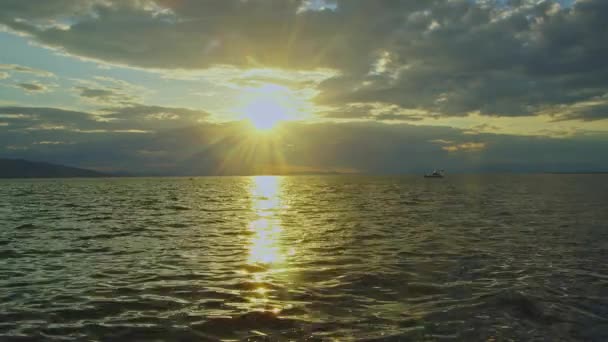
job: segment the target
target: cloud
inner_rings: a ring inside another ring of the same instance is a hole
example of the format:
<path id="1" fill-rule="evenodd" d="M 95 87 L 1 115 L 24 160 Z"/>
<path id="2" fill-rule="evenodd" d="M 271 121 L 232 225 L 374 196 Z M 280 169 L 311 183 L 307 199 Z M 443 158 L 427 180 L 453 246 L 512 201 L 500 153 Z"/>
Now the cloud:
<path id="1" fill-rule="evenodd" d="M 70 79 L 77 84 L 73 90 L 81 99 L 89 103 L 104 106 L 122 106 L 140 102 L 142 94 L 149 92 L 147 88 L 140 86 L 121 80 L 109 77 L 99 76 L 95 76 L 91 79 Z"/>
<path id="2" fill-rule="evenodd" d="M 419 120 L 421 115 L 436 117 L 462 117 L 474 113 L 487 116 L 534 116 L 591 101 L 608 93 L 608 45 L 604 34 L 608 4 L 605 0 L 582 0 L 563 7 L 560 1 L 380 0 L 291 1 L 275 0 L 244 1 L 240 0 L 206 1 L 182 0 L 55 0 L 36 5 L 17 0 L 6 0 L 0 6 L 0 22 L 15 32 L 27 35 L 36 42 L 71 55 L 100 61 L 178 74 L 224 67 L 244 69 L 276 69 L 306 72 L 331 69 L 334 76 L 322 82 L 315 102 L 348 116 L 350 105 L 381 104 L 419 113 L 385 113 L 367 118 L 371 120 Z M 604 117 L 601 107 L 559 115 L 566 120 L 596 120 Z M 99 93 L 106 88 L 88 87 Z"/>
<path id="3" fill-rule="evenodd" d="M 88 129 L 92 129 L 97 127 L 98 122 L 95 115 L 83 112 L 55 108 L 39 107 L 20 107 L 11 106 L 7 107 L 0 107 L 0 117 L 4 121 L 9 123 L 11 130 L 53 130 L 60 129 L 65 130 Z"/>
<path id="4" fill-rule="evenodd" d="M 555 122 L 572 120 L 593 121 L 608 119 L 608 94 L 607 94 L 569 105 L 558 106 L 547 110 L 547 114 L 553 116 Z"/>
<path id="5" fill-rule="evenodd" d="M 46 89 L 47 88 L 43 86 L 38 84 L 22 83 L 18 83 L 17 86 L 29 92 L 44 92 Z"/>
<path id="6" fill-rule="evenodd" d="M 55 85 L 43 84 L 39 82 L 35 81 L 34 82 L 28 83 L 19 83 L 15 84 L 15 87 L 19 88 L 31 94 L 36 93 L 45 93 L 50 92 L 52 87 Z"/>
<path id="7" fill-rule="evenodd" d="M 142 133 L 172 129 L 199 124 L 207 119 L 209 114 L 203 111 L 181 108 L 154 106 L 146 106 L 138 104 L 104 108 L 95 113 L 44 107 L 0 107 L 0 119 L 8 124 L 11 130 L 30 131 L 63 131 L 77 133 Z"/>
<path id="8" fill-rule="evenodd" d="M 453 144 L 454 142 L 450 140 L 440 139 L 436 139 L 428 141 L 430 142 L 440 144 Z"/>
<path id="9" fill-rule="evenodd" d="M 80 96 L 84 97 L 93 98 L 107 98 L 115 96 L 116 94 L 115 92 L 110 90 L 104 89 L 94 89 L 83 87 L 78 87 L 78 90 L 80 90 Z"/>
<path id="10" fill-rule="evenodd" d="M 448 140 L 439 138 L 441 139 L 435 139 L 428 141 L 435 144 L 442 145 L 441 149 L 448 152 L 478 152 L 484 150 L 488 145 L 484 142 L 463 142 L 459 143 L 452 140 Z M 472 134 L 467 130 L 465 130 L 461 133 L 465 135 L 468 134 Z"/>
<path id="11" fill-rule="evenodd" d="M 73 142 L 57 141 L 39 141 L 34 143 L 34 144 L 39 145 L 60 145 L 69 144 L 73 144 Z"/>
<path id="12" fill-rule="evenodd" d="M 608 68 L 602 61 L 608 57 L 608 49 L 603 48 L 602 26 L 604 21 L 599 13 L 608 13 L 608 7 L 604 1 L 590 0 L 577 2 L 572 8 L 560 8 L 550 1 L 535 3 L 525 2 L 513 7 L 496 8 L 463 1 L 433 2 L 425 10 L 412 12 L 400 23 L 395 21 L 395 29 L 389 33 L 389 42 L 381 54 L 385 60 L 382 73 L 349 72 L 325 82 L 318 100 L 324 104 L 379 101 L 396 104 L 405 108 L 418 108 L 446 116 L 462 116 L 475 112 L 482 115 L 505 116 L 521 116 L 536 115 L 551 107 L 572 104 L 605 94 L 608 90 L 606 79 Z M 391 18 L 391 14 L 384 13 L 384 20 Z"/>
<path id="13" fill-rule="evenodd" d="M 4 70 L 21 73 L 26 73 L 35 75 L 41 77 L 55 77 L 55 74 L 51 72 L 45 70 L 37 69 L 25 66 L 14 64 L 0 64 L 0 70 Z M 0 8 L 2 8 L 2 5 L 0 5 Z M 2 73 L 5 74 L 6 76 L 6 73 Z"/>
<path id="14" fill-rule="evenodd" d="M 27 146 L 12 145 L 8 145 L 4 147 L 6 148 L 4 149 L 11 151 L 18 151 L 27 150 L 30 148 Z"/>
<path id="15" fill-rule="evenodd" d="M 486 148 L 486 144 L 482 142 L 467 142 L 459 144 L 443 146 L 442 149 L 449 152 L 456 152 L 460 151 L 467 152 L 473 152 L 482 150 Z"/>
<path id="16" fill-rule="evenodd" d="M 474 140 L 462 130 L 447 127 L 367 122 L 354 122 L 286 123 L 279 127 L 276 135 L 271 137 L 255 135 L 246 125 L 236 122 L 218 124 L 205 122 L 195 125 L 139 134 L 131 133 L 138 129 L 124 123 L 105 126 L 84 126 L 80 129 L 34 130 L 16 129 L 13 123 L 22 119 L 13 119 L 10 126 L 0 128 L 0 146 L 15 146 L 26 149 L 0 151 L 2 157 L 18 157 L 147 174 L 197 175 L 253 174 L 273 170 L 293 171 L 300 170 L 361 172 L 366 173 L 424 173 L 438 167 L 450 172 L 514 171 L 521 172 L 545 171 L 608 170 L 608 162 L 603 153 L 608 147 L 608 138 L 605 133 L 591 134 L 576 133 L 567 137 L 551 138 L 490 134 L 486 133 L 476 136 Z M 44 115 L 49 116 L 53 112 L 50 108 L 43 113 L 38 109 L 38 116 L 29 119 L 69 127 L 66 121 L 73 121 L 84 114 L 56 110 L 55 116 L 64 116 L 62 120 L 41 120 Z M 150 109 L 138 114 L 140 118 L 158 110 Z M 85 133 L 85 130 L 98 130 L 94 133 Z M 35 112 L 21 108 L 21 112 Z M 66 142 L 43 144 L 40 142 Z M 87 122 L 87 118 L 81 118 L 81 122 Z"/>
<path id="17" fill-rule="evenodd" d="M 81 97 L 92 102 L 102 104 L 125 103 L 130 103 L 136 100 L 135 97 L 115 89 L 101 88 L 91 88 L 80 86 L 75 88 L 79 95 Z"/>
<path id="18" fill-rule="evenodd" d="M 465 131 L 465 133 L 473 135 L 476 135 L 482 133 L 489 133 L 496 132 L 500 131 L 500 127 L 486 123 L 482 123 L 474 126 Z"/>
<path id="19" fill-rule="evenodd" d="M 365 120 L 388 121 L 418 121 L 424 119 L 426 113 L 414 110 L 406 110 L 398 106 L 381 103 L 352 103 L 345 106 L 333 108 L 333 109 L 320 113 L 321 117 L 333 119 L 358 119 Z"/>
<path id="20" fill-rule="evenodd" d="M 321 113 L 321 116 L 328 118 L 339 119 L 368 119 L 372 117 L 372 111 L 376 108 L 371 104 L 350 104 L 341 108 L 335 108 L 331 110 Z"/>
<path id="21" fill-rule="evenodd" d="M 423 120 L 424 117 L 420 115 L 401 114 L 389 113 L 382 113 L 374 116 L 373 118 L 380 121 L 418 121 Z"/>
<path id="22" fill-rule="evenodd" d="M 109 113 L 103 116 L 107 118 L 136 120 L 169 121 L 181 120 L 193 124 L 200 123 L 206 119 L 209 115 L 209 113 L 203 111 L 184 108 L 167 107 L 142 105 L 138 104 L 134 104 L 129 106 L 108 108 L 102 109 L 102 112 L 106 112 Z"/>

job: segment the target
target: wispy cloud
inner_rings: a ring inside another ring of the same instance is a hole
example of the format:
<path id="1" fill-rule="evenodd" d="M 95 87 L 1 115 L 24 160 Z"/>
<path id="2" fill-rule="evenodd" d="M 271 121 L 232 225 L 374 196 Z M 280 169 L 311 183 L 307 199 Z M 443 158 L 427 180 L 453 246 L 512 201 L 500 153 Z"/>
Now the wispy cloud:
<path id="1" fill-rule="evenodd" d="M 33 68 L 21 65 L 15 64 L 0 64 L 0 70 L 6 70 L 6 71 L 22 73 L 26 73 L 42 77 L 56 77 L 55 74 L 49 71 Z M 1 9 L 1 4 L 0 7 Z"/>
<path id="2" fill-rule="evenodd" d="M 44 84 L 37 81 L 32 81 L 34 82 L 28 83 L 24 82 L 15 84 L 15 87 L 19 88 L 25 91 L 30 94 L 41 93 L 47 93 L 52 91 L 52 89 L 57 85 L 51 84 Z"/>
<path id="3" fill-rule="evenodd" d="M 486 148 L 486 143 L 480 142 L 467 142 L 459 144 L 443 146 L 442 149 L 449 152 L 456 152 L 460 151 L 467 152 L 474 152 L 482 150 Z"/>
<path id="4" fill-rule="evenodd" d="M 136 85 L 126 81 L 106 76 L 95 76 L 89 79 L 69 79 L 75 84 L 72 90 L 78 97 L 86 103 L 103 106 L 118 106 L 131 104 L 141 102 L 142 96 L 151 92 L 143 86 Z"/>
<path id="5" fill-rule="evenodd" d="M 75 87 L 75 89 L 80 97 L 91 102 L 104 105 L 115 104 L 121 104 L 132 103 L 138 99 L 134 96 L 129 94 L 118 89 L 100 88 L 90 88 L 82 86 Z"/>
<path id="6" fill-rule="evenodd" d="M 184 108 L 153 106 L 146 106 L 138 104 L 128 104 L 130 105 L 104 108 L 95 113 L 73 110 L 44 107 L 0 107 L 0 118 L 4 122 L 10 123 L 12 131 L 56 131 L 89 132 L 146 133 L 196 125 L 204 122 L 209 117 L 209 113 L 202 111 Z"/>
<path id="7" fill-rule="evenodd" d="M 56 141 L 37 141 L 39 142 L 34 142 L 35 145 L 65 145 L 74 144 L 74 142 Z"/>

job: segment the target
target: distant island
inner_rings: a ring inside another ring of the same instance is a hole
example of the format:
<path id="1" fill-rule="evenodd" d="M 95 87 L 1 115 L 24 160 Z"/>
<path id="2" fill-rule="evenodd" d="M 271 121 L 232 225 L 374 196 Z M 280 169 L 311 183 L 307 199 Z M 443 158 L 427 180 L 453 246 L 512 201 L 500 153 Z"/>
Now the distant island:
<path id="1" fill-rule="evenodd" d="M 4 159 L 0 158 L 0 178 L 57 178 L 80 177 L 107 177 L 112 175 L 107 174 L 91 170 L 72 167 L 42 162 L 36 162 L 19 159 Z"/>

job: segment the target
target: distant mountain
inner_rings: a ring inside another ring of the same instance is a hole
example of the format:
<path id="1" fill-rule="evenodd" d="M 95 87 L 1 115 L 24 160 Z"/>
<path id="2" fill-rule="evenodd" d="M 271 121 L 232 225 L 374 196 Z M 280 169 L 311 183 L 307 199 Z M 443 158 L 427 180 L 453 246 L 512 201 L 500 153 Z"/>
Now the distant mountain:
<path id="1" fill-rule="evenodd" d="M 77 168 L 42 162 L 35 162 L 18 159 L 4 159 L 0 158 L 0 178 L 56 178 L 79 177 L 106 177 L 110 175 L 91 170 Z"/>

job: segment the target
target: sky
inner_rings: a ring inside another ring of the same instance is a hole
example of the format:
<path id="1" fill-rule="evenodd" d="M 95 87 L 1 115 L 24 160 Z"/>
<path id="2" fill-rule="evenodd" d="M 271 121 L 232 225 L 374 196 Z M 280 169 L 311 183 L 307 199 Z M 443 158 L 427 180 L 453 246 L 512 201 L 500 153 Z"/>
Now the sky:
<path id="1" fill-rule="evenodd" d="M 206 175 L 329 172 L 395 174 L 423 172 L 438 168 L 451 172 L 557 172 L 608 171 L 608 0 L 553 1 L 519 0 L 221 0 L 1 0 L 0 5 L 0 157 L 30 159 L 90 168 L 102 171 L 152 175 Z"/>

